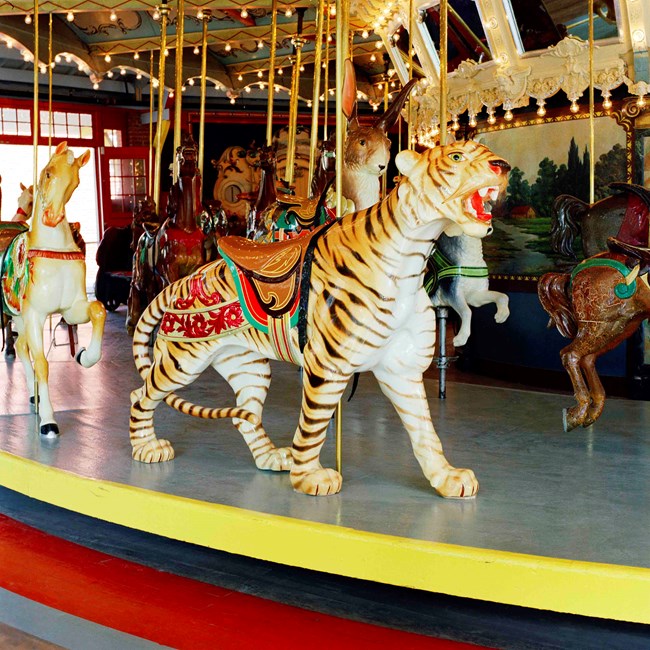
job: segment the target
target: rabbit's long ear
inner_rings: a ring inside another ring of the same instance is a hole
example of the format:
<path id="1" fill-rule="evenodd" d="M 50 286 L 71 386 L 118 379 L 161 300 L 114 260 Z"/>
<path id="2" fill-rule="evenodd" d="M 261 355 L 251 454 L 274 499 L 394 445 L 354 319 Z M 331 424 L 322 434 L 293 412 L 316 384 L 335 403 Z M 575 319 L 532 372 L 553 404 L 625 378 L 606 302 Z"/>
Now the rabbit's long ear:
<path id="1" fill-rule="evenodd" d="M 343 112 L 348 121 L 348 126 L 357 127 L 357 94 L 355 73 L 354 66 L 351 59 L 346 59 L 345 66 L 343 92 Z"/>
<path id="2" fill-rule="evenodd" d="M 376 123 L 375 127 L 387 132 L 396 122 L 403 107 L 410 94 L 412 88 L 417 81 L 416 79 L 411 79 L 403 88 L 395 100 L 391 104 L 383 115 L 379 119 Z"/>

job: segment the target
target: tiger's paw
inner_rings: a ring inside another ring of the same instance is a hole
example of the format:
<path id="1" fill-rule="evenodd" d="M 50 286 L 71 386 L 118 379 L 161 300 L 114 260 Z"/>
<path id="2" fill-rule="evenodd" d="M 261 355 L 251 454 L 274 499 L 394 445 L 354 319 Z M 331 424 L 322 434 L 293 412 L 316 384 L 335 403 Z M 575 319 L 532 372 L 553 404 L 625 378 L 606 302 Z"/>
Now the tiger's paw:
<path id="1" fill-rule="evenodd" d="M 332 469 L 326 468 L 321 468 L 311 472 L 298 474 L 292 471 L 291 476 L 291 482 L 294 490 L 313 496 L 324 496 L 336 494 L 340 491 L 342 483 L 342 475 L 338 472 Z"/>
<path id="2" fill-rule="evenodd" d="M 431 484 L 440 496 L 448 498 L 470 498 L 476 496 L 479 488 L 479 484 L 475 476 L 474 472 L 470 469 L 448 467 L 447 469 L 439 473 L 431 480 Z"/>
<path id="3" fill-rule="evenodd" d="M 168 461 L 173 459 L 175 455 L 174 450 L 170 442 L 164 439 L 155 439 L 148 442 L 139 444 L 134 443 L 132 453 L 132 458 L 140 462 L 147 463 L 154 463 Z"/>
<path id="4" fill-rule="evenodd" d="M 290 447 L 284 447 L 280 448 L 274 448 L 271 450 L 262 454 L 255 459 L 256 466 L 261 470 L 278 471 L 289 471 L 293 465 L 293 459 Z"/>

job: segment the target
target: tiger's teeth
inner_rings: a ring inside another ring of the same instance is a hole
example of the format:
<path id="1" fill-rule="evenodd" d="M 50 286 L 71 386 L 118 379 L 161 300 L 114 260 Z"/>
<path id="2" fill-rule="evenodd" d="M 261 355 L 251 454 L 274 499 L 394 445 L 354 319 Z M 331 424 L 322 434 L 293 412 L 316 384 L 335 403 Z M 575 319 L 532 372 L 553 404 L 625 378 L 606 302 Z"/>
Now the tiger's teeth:
<path id="1" fill-rule="evenodd" d="M 480 196 L 483 198 L 487 195 L 491 188 L 489 187 L 484 187 L 478 190 Z"/>

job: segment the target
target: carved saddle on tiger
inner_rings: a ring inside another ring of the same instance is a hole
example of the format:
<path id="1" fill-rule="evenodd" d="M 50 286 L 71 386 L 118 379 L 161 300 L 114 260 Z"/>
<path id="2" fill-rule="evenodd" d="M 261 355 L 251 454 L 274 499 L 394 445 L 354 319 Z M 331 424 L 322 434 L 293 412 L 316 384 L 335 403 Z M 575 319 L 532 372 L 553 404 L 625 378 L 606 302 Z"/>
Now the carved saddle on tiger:
<path id="1" fill-rule="evenodd" d="M 327 230 L 327 226 L 323 226 L 304 236 L 279 242 L 264 244 L 240 237 L 226 236 L 219 239 L 218 244 L 219 251 L 231 272 L 245 317 L 253 327 L 268 334 L 281 358 L 298 363 L 300 353 L 291 341 L 290 330 L 297 325 L 303 330 L 305 323 L 311 261 L 316 243 L 321 234 Z M 304 330 L 300 332 L 300 348 L 304 347 Z"/>

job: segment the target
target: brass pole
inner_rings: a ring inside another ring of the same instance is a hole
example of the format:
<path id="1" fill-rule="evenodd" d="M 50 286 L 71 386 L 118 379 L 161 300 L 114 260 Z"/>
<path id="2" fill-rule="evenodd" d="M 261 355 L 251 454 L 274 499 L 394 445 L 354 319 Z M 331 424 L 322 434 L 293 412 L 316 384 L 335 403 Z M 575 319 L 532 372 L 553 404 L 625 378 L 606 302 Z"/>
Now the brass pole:
<path id="1" fill-rule="evenodd" d="M 176 24 L 175 76 L 174 107 L 174 134 L 173 177 L 174 182 L 177 182 L 179 174 L 176 152 L 181 144 L 182 116 L 182 97 L 183 75 L 183 55 L 184 33 L 184 8 L 185 0 L 178 0 Z"/>
<path id="2" fill-rule="evenodd" d="M 389 84 L 388 80 L 389 78 L 387 74 L 383 75 L 384 105 L 384 113 L 388 109 L 389 101 Z M 381 194 L 382 198 L 386 196 L 387 192 L 387 175 L 384 173 L 381 178 Z"/>
<path id="3" fill-rule="evenodd" d="M 448 29 L 448 0 L 440 0 L 440 43 L 439 52 L 440 68 L 439 72 L 440 110 L 440 146 L 446 145 L 447 127 L 447 93 L 448 61 L 447 39 Z"/>
<path id="4" fill-rule="evenodd" d="M 160 202 L 161 170 L 162 140 L 162 124 L 164 109 L 165 58 L 167 24 L 169 9 L 165 2 L 159 8 L 161 27 L 161 45 L 159 61 L 158 90 L 157 136 L 156 139 L 156 156 L 154 190 L 153 199 L 159 210 Z"/>
<path id="5" fill-rule="evenodd" d="M 272 23 L 271 32 L 270 55 L 268 86 L 267 126 L 266 137 L 266 143 L 270 148 L 273 138 L 273 113 L 274 109 L 273 105 L 274 99 L 276 47 L 277 43 L 277 10 L 278 0 L 272 0 Z"/>
<path id="6" fill-rule="evenodd" d="M 301 51 L 305 41 L 302 36 L 302 26 L 304 14 L 304 9 L 299 7 L 298 12 L 297 31 L 296 35 L 292 40 L 295 50 L 295 56 L 292 71 L 290 102 L 290 109 L 288 131 L 287 156 L 286 163 L 285 178 L 289 186 L 294 181 L 297 126 L 300 70 L 301 60 Z"/>
<path id="7" fill-rule="evenodd" d="M 590 141 L 590 157 L 589 180 L 590 184 L 589 189 L 590 202 L 592 205 L 595 201 L 595 130 L 594 109 L 595 105 L 594 90 L 594 0 L 589 0 L 588 6 L 589 16 L 589 119 Z"/>
<path id="8" fill-rule="evenodd" d="M 342 204 L 343 200 L 342 189 L 342 177 L 346 123 L 343 111 L 343 91 L 345 56 L 349 48 L 348 34 L 349 30 L 349 0 L 336 0 L 336 131 L 336 208 L 342 217 Z M 336 408 L 336 463 L 337 471 L 342 472 L 342 409 L 340 401 Z"/>
<path id="9" fill-rule="evenodd" d="M 413 0 L 409 0 L 409 25 L 408 29 L 409 33 L 408 46 L 409 46 L 408 69 L 408 80 L 411 81 L 413 77 L 413 46 L 414 6 Z M 410 96 L 408 102 L 408 111 L 407 136 L 408 140 L 407 145 L 407 149 L 412 149 L 414 145 L 412 141 L 413 135 L 413 128 L 412 124 L 413 120 L 412 113 L 412 101 Z M 400 119 L 400 127 L 401 125 L 401 117 Z M 401 137 L 400 139 L 400 147 L 401 145 Z"/>
<path id="10" fill-rule="evenodd" d="M 211 9 L 203 9 L 202 26 L 202 53 L 201 64 L 200 113 L 199 136 L 199 169 L 201 177 L 201 182 L 203 182 L 204 161 L 205 127 L 206 78 L 207 72 L 207 41 L 208 23 L 211 18 Z"/>
<path id="11" fill-rule="evenodd" d="M 51 154 L 53 122 L 52 105 L 53 83 L 53 70 L 52 66 L 53 62 L 53 47 L 52 38 L 53 16 L 51 12 L 49 14 L 49 28 L 48 33 L 49 37 L 48 44 L 48 127 L 48 158 Z"/>
<path id="12" fill-rule="evenodd" d="M 324 113 L 323 136 L 323 140 L 327 140 L 328 136 L 328 129 L 329 79 L 329 40 L 331 25 L 329 3 L 326 6 L 326 25 L 324 62 L 325 64 L 324 71 L 325 69 L 324 84 Z"/>
<path id="13" fill-rule="evenodd" d="M 148 193 L 149 197 L 153 197 L 153 148 L 153 120 L 154 98 L 153 75 L 154 77 L 154 51 L 151 49 L 150 54 L 149 81 L 149 162 L 148 185 Z"/>
<path id="14" fill-rule="evenodd" d="M 34 195 L 35 197 L 38 184 L 38 136 L 39 116 L 38 97 L 39 91 L 38 87 L 39 63 L 39 18 L 38 11 L 39 9 L 38 0 L 34 0 L 33 22 L 34 26 L 34 53 L 33 96 L 33 181 Z"/>
<path id="15" fill-rule="evenodd" d="M 323 33 L 325 4 L 325 0 L 319 0 L 315 39 L 314 64 L 314 75 L 312 97 L 312 116 L 310 138 L 309 184 L 310 191 L 315 169 L 316 153 L 318 142 L 318 123 L 320 100 L 321 67 L 322 57 Z"/>

